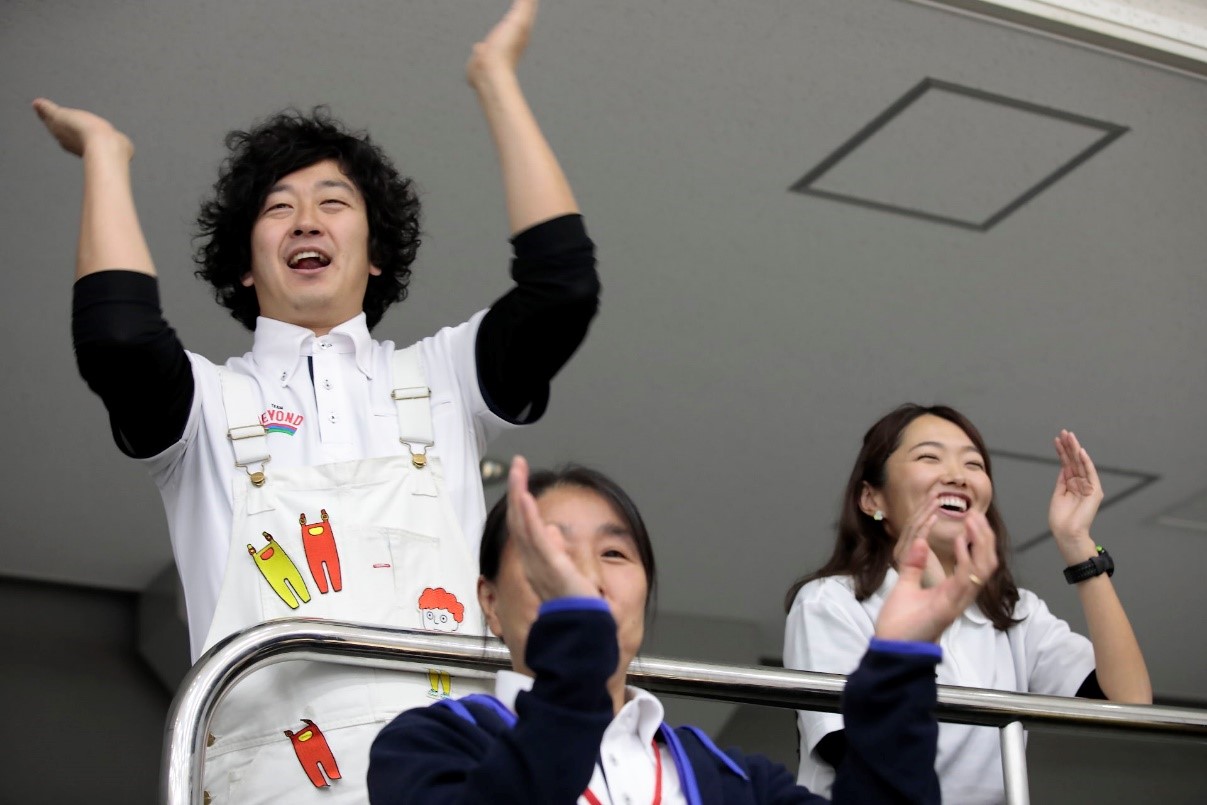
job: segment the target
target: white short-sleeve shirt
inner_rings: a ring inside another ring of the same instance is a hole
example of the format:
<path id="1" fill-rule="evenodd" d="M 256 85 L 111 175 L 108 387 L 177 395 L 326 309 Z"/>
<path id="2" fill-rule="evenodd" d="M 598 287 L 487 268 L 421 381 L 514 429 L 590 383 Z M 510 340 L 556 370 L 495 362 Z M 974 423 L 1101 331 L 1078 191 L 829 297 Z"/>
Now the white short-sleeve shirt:
<path id="1" fill-rule="evenodd" d="M 1067 623 L 1053 615 L 1039 597 L 1023 589 L 1013 615 L 1019 622 L 1002 633 L 973 603 L 940 638 L 943 658 L 937 670 L 937 683 L 1064 696 L 1073 696 L 1095 666 L 1092 645 L 1086 638 L 1071 631 Z M 879 590 L 863 602 L 856 601 L 850 576 L 833 576 L 809 582 L 798 593 L 786 620 L 784 665 L 793 669 L 849 674 L 856 668 L 874 632 L 875 622 L 886 597 L 897 582 L 898 574 L 891 568 Z M 940 724 L 937 766 L 944 801 L 972 805 L 1002 802 L 1004 794 L 998 729 L 954 724 Z M 798 711 L 801 763 L 797 781 L 816 793 L 828 795 L 834 778 L 834 769 L 815 753 L 816 745 L 826 734 L 844 728 L 841 715 Z"/>
<path id="2" fill-rule="evenodd" d="M 261 394 L 271 460 L 265 469 L 308 466 L 402 454 L 396 410 L 390 396 L 392 343 L 372 340 L 362 314 L 318 337 L 311 330 L 263 317 L 258 319 L 252 351 L 226 361 L 227 369 L 254 379 Z M 193 658 L 198 657 L 215 611 L 228 555 L 233 504 L 232 480 L 246 473 L 235 465 L 217 369 L 209 360 L 189 352 L 195 386 L 191 410 L 182 439 L 158 455 L 144 460 L 163 497 L 174 554 L 184 588 Z M 485 514 L 479 464 L 486 443 L 511 424 L 491 412 L 479 390 L 475 354 L 476 331 L 486 311 L 480 311 L 464 324 L 442 330 L 420 342 L 429 388 L 435 446 L 428 453 L 441 459 L 446 489 L 472 556 L 476 556 Z"/>

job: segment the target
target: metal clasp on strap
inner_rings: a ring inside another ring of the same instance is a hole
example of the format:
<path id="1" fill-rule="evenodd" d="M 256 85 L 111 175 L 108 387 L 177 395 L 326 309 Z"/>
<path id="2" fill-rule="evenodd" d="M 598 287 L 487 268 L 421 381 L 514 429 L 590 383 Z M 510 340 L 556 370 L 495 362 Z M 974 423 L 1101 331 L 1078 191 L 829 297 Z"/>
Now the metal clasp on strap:
<path id="1" fill-rule="evenodd" d="M 266 481 L 266 475 L 264 471 L 264 465 L 270 459 L 265 459 L 260 465 L 260 470 L 256 471 L 250 471 L 247 465 L 237 465 L 246 471 L 252 484 L 252 485 L 258 488 L 263 486 Z"/>
<path id="2" fill-rule="evenodd" d="M 266 481 L 266 475 L 264 471 L 264 466 L 271 457 L 266 455 L 262 460 L 253 460 L 245 463 L 235 462 L 237 466 L 243 469 L 248 475 L 253 487 L 262 487 Z M 239 426 L 228 429 L 228 438 L 233 442 L 251 439 L 266 438 L 267 432 L 262 424 Z M 250 471 L 249 466 L 254 463 L 259 463 L 260 467 L 259 471 Z M 240 452 L 236 446 L 236 455 Z"/>
<path id="3" fill-rule="evenodd" d="M 421 449 L 418 453 L 416 450 L 416 445 L 404 439 L 399 438 L 400 443 L 407 447 L 410 452 L 413 466 L 418 469 L 423 469 L 427 463 L 427 451 L 431 444 L 422 444 L 418 445 Z"/>
<path id="4" fill-rule="evenodd" d="M 228 438 L 233 441 L 262 437 L 266 437 L 267 433 L 265 427 L 261 424 L 241 426 L 228 428 Z"/>
<path id="5" fill-rule="evenodd" d="M 426 386 L 412 386 L 392 389 L 391 396 L 393 401 L 420 399 L 430 397 L 430 388 Z"/>
<path id="6" fill-rule="evenodd" d="M 432 442 L 416 441 L 413 438 L 409 440 L 405 434 L 399 437 L 399 442 L 406 446 L 411 454 L 413 466 L 418 469 L 423 469 L 427 463 L 427 451 Z M 391 392 L 391 397 L 394 402 L 423 400 L 431 397 L 430 387 L 423 385 L 394 388 Z M 430 421 L 425 428 L 429 433 L 424 435 L 430 436 Z M 412 435 L 421 435 L 412 431 Z M 416 445 L 421 448 L 417 452 Z M 401 421 L 399 430 L 402 430 Z"/>

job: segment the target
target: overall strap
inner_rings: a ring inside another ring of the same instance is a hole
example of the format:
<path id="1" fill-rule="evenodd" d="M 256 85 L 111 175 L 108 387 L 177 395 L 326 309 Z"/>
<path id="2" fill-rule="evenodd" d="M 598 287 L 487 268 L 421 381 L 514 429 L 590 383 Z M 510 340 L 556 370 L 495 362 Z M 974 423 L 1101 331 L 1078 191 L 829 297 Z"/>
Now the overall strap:
<path id="1" fill-rule="evenodd" d="M 235 465 L 247 472 L 254 487 L 261 487 L 265 482 L 264 466 L 271 458 L 268 448 L 267 432 L 261 421 L 260 415 L 262 408 L 260 396 L 252 379 L 223 367 L 216 367 L 220 383 L 224 408 L 228 427 L 227 435 L 232 444 Z M 250 467 L 258 465 L 258 470 L 253 471 Z"/>
<path id="2" fill-rule="evenodd" d="M 398 420 L 400 442 L 410 450 L 413 465 L 420 470 L 427 464 L 427 451 L 434 443 L 430 401 L 431 394 L 424 368 L 420 345 L 416 343 L 402 350 L 395 349 L 391 359 L 391 397 L 394 402 Z"/>

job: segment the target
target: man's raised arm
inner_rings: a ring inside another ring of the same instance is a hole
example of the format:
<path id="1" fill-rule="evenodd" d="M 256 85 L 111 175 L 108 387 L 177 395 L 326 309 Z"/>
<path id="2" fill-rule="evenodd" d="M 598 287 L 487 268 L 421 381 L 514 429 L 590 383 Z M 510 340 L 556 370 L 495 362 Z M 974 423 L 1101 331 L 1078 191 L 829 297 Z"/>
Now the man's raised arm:
<path id="1" fill-rule="evenodd" d="M 82 159 L 84 168 L 83 202 L 77 260 L 77 278 L 108 269 L 126 269 L 155 276 L 155 269 L 139 223 L 131 188 L 129 164 L 135 151 L 130 139 L 101 117 L 84 110 L 62 107 L 47 99 L 39 98 L 33 102 L 34 109 L 46 127 L 64 149 Z"/>
<path id="2" fill-rule="evenodd" d="M 562 215 L 580 212 L 568 182 L 522 93 L 516 73 L 516 67 L 526 47 L 536 14 L 538 0 L 515 0 L 510 9 L 481 42 L 475 45 L 467 65 L 467 79 L 477 94 L 499 154 L 511 234 L 515 235 L 537 224 Z"/>

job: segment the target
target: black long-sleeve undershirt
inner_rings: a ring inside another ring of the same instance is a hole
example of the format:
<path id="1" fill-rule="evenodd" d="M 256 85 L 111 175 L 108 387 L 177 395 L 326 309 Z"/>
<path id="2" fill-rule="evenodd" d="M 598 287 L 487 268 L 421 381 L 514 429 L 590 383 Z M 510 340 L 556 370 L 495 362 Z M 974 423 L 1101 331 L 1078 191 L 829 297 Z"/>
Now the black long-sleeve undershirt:
<path id="1" fill-rule="evenodd" d="M 511 275 L 517 284 L 490 307 L 477 332 L 476 353 L 479 387 L 492 412 L 511 422 L 531 422 L 539 418 L 547 405 L 550 381 L 581 343 L 598 306 L 599 283 L 592 244 L 579 215 L 565 215 L 534 226 L 514 236 Z M 156 278 L 142 273 L 114 269 L 84 276 L 74 286 L 72 330 L 79 371 L 90 388 L 101 397 L 108 411 L 115 440 L 124 453 L 139 458 L 154 456 L 179 440 L 187 423 L 194 391 L 193 373 L 182 343 L 162 315 Z"/>

